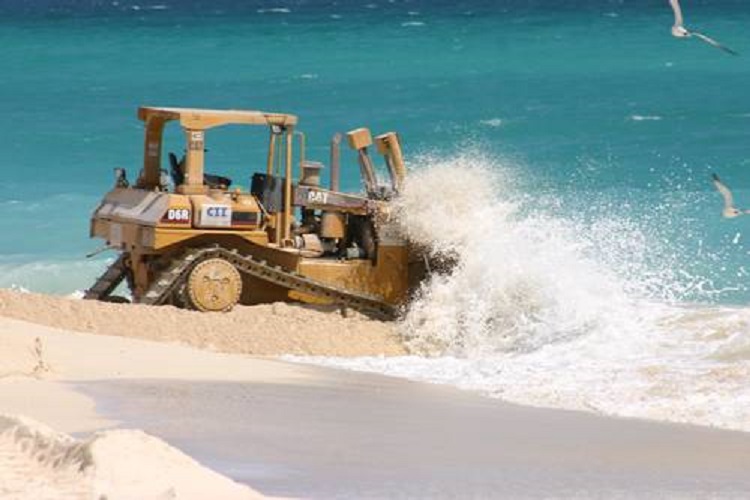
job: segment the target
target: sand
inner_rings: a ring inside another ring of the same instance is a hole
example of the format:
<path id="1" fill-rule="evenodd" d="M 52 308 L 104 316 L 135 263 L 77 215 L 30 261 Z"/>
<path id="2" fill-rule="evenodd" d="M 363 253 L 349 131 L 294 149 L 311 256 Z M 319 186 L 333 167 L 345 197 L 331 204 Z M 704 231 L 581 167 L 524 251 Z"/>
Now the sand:
<path id="1" fill-rule="evenodd" d="M 159 439 L 139 431 L 121 430 L 99 432 L 85 440 L 78 440 L 26 418 L 0 415 L 0 496 L 4 499 L 82 499 L 134 500 L 139 499 L 196 499 L 217 498 L 243 500 L 266 498 L 248 487 L 237 483 L 202 466 L 188 456 Z"/>
<path id="2" fill-rule="evenodd" d="M 82 390 L 96 399 L 103 412 L 178 446 L 203 462 L 215 464 L 232 477 L 267 494 L 317 499 L 572 499 L 746 499 L 750 490 L 750 434 L 671 424 L 597 416 L 580 412 L 524 407 L 452 388 L 375 375 L 319 368 L 314 377 L 295 384 L 115 380 L 83 384 Z M 316 376 L 332 373 L 324 382 Z"/>
<path id="3" fill-rule="evenodd" d="M 202 499 L 207 498 L 240 499 L 263 498 L 261 494 L 208 469 L 169 444 L 139 430 L 106 430 L 118 421 L 100 417 L 93 400 L 76 390 L 75 384 L 83 381 L 134 380 L 216 381 L 273 384 L 315 384 L 310 375 L 313 368 L 238 355 L 310 354 L 362 355 L 367 354 L 401 355 L 404 350 L 390 326 L 356 314 L 282 304 L 240 308 L 228 314 L 202 314 L 165 307 L 110 304 L 0 290 L 0 481 L 0 498 L 27 499 Z M 80 441 L 65 433 L 86 433 L 101 430 Z"/>
<path id="4" fill-rule="evenodd" d="M 348 312 L 345 318 L 336 308 L 319 308 L 281 303 L 235 308 L 231 313 L 202 313 L 178 309 L 170 306 L 156 307 L 140 305 L 103 303 L 6 290 L 0 290 L 0 316 L 18 319 L 73 331 L 177 343 L 220 352 L 269 356 L 286 354 L 344 356 L 387 355 L 404 355 L 405 350 L 392 324 L 372 320 L 355 312 Z"/>
<path id="5" fill-rule="evenodd" d="M 745 473 L 750 462 L 750 444 L 748 436 L 694 428 L 601 418 L 569 412 L 518 407 L 468 393 L 380 376 L 351 373 L 230 353 L 250 351 L 297 353 L 296 349 L 324 354 L 334 350 L 372 355 L 380 347 L 403 351 L 389 325 L 289 305 L 246 308 L 226 317 L 194 314 L 172 309 L 102 304 L 0 291 L 0 498 L 23 499 L 124 499 L 261 498 L 261 494 L 323 498 L 429 498 L 562 496 L 642 498 L 691 497 L 733 498 L 750 487 Z M 245 334 L 222 335 L 223 325 L 243 326 Z M 55 328 L 8 317 L 24 317 L 67 327 Z M 260 332 L 258 323 L 275 330 Z M 210 468 L 230 473 L 233 480 Z M 75 326 L 90 333 L 70 331 Z M 158 322 L 163 317 L 172 328 Z"/>
<path id="6" fill-rule="evenodd" d="M 259 359 L 200 350 L 186 346 L 135 339 L 80 333 L 48 327 L 0 316 L 0 412 L 25 414 L 67 432 L 82 432 L 97 429 L 112 423 L 99 418 L 94 411 L 94 404 L 73 390 L 67 382 L 87 380 L 140 379 L 233 381 L 238 382 L 297 383 L 308 378 L 311 368 L 299 365 L 290 365 L 271 360 Z"/>
<path id="7" fill-rule="evenodd" d="M 293 366 L 270 360 L 256 359 L 198 350 L 190 347 L 123 338 L 77 333 L 0 317 L 0 499 L 193 499 L 216 498 L 239 499 L 265 498 L 258 493 L 204 467 L 168 443 L 138 430 L 111 430 L 98 432 L 83 440 L 77 440 L 58 430 L 81 433 L 113 426 L 117 421 L 102 418 L 97 414 L 95 402 L 75 389 L 74 383 L 87 380 L 146 379 L 179 380 L 208 380 L 278 384 L 298 383 L 309 378 L 309 368 Z M 45 426 L 51 423 L 57 430 Z"/>

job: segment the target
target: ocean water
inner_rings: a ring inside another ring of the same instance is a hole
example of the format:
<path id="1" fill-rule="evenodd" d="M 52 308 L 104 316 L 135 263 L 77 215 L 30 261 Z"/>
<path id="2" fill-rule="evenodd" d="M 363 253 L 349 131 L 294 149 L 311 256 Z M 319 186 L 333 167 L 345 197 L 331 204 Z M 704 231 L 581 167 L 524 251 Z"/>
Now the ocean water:
<path id="1" fill-rule="evenodd" d="M 695 40 L 676 40 L 669 35 L 673 17 L 666 0 L 490 1 L 172 1 L 13 0 L 0 2 L 0 101 L 3 154 L 0 160 L 0 286 L 67 295 L 86 288 L 112 256 L 83 257 L 101 244 L 88 239 L 88 217 L 102 194 L 112 185 L 112 167 L 125 167 L 135 178 L 142 152 L 142 130 L 135 113 L 138 105 L 260 109 L 298 114 L 308 138 L 308 157 L 325 160 L 331 134 L 366 125 L 376 132 L 395 130 L 401 133 L 409 166 L 419 176 L 405 202 L 404 226 L 415 239 L 460 253 L 461 265 L 453 275 L 426 284 L 421 298 L 406 313 L 401 327 L 418 357 L 393 360 L 317 361 L 453 384 L 520 402 L 750 429 L 750 310 L 750 218 L 721 219 L 721 200 L 709 181 L 716 171 L 733 189 L 739 206 L 750 203 L 750 42 L 746 31 L 750 10 L 743 0 L 683 1 L 687 25 L 706 32 L 742 53 L 734 58 Z M 263 163 L 266 133 L 230 129 L 208 135 L 209 168 L 243 182 Z M 356 190 L 360 185 L 352 157 L 344 164 L 344 188 Z M 169 132 L 167 150 L 182 147 L 175 130 Z"/>

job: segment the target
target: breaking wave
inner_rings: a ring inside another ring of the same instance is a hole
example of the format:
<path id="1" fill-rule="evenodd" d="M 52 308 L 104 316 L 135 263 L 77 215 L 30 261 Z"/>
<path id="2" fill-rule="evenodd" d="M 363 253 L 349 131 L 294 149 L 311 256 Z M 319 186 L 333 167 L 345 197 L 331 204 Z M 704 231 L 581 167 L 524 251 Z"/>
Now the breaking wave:
<path id="1" fill-rule="evenodd" d="M 400 202 L 400 218 L 407 237 L 439 253 L 452 253 L 459 263 L 449 275 L 437 276 L 423 285 L 399 327 L 413 355 L 405 358 L 316 359 L 312 362 L 454 385 L 518 403 L 592 411 L 608 414 L 703 424 L 750 431 L 750 310 L 710 305 L 721 291 L 707 277 L 679 265 L 687 257 L 678 253 L 665 234 L 663 225 L 652 226 L 591 204 L 585 213 L 567 213 L 561 204 L 541 203 L 539 198 L 517 194 L 511 181 L 522 174 L 477 152 L 445 160 L 422 158 L 423 167 L 411 175 Z"/>

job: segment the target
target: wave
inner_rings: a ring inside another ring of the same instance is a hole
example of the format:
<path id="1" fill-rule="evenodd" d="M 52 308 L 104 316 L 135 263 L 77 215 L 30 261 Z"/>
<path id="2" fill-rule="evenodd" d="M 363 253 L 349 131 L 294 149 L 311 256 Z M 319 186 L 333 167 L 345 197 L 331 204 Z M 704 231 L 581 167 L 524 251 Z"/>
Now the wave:
<path id="1" fill-rule="evenodd" d="M 264 14 L 268 13 L 277 14 L 287 14 L 291 13 L 291 9 L 283 7 L 275 7 L 273 8 L 265 8 L 257 9 L 257 13 Z"/>
<path id="2" fill-rule="evenodd" d="M 537 205 L 538 198 L 525 197 L 513 191 L 511 179 L 522 174 L 477 151 L 446 160 L 423 158 L 423 167 L 410 176 L 400 202 L 400 219 L 407 237 L 440 253 L 450 252 L 458 257 L 458 265 L 449 276 L 437 276 L 423 285 L 400 325 L 401 333 L 414 356 L 399 358 L 369 358 L 349 360 L 316 357 L 313 362 L 458 386 L 523 404 L 593 411 L 606 414 L 694 423 L 750 431 L 750 313 L 749 309 L 684 304 L 680 297 L 717 294 L 706 278 L 680 269 L 681 256 L 674 251 L 658 252 L 660 246 L 668 245 L 659 229 L 594 205 L 586 216 L 565 216 L 559 207 L 552 212 Z M 643 256 L 664 255 L 663 260 Z"/>
<path id="3" fill-rule="evenodd" d="M 24 291 L 67 295 L 73 297 L 78 297 L 82 295 L 81 291 L 91 286 L 95 280 L 113 260 L 113 258 L 103 258 L 87 260 L 65 259 L 54 260 L 50 259 L 38 260 L 30 260 L 26 257 L 6 257 L 0 259 L 0 288 L 9 288 Z"/>
<path id="4" fill-rule="evenodd" d="M 631 121 L 639 122 L 644 121 L 660 121 L 664 118 L 658 115 L 640 115 L 634 114 L 636 115 L 631 115 L 627 118 Z"/>
<path id="5" fill-rule="evenodd" d="M 489 127 L 493 128 L 497 128 L 501 127 L 504 123 L 504 120 L 500 118 L 492 118 L 490 119 L 480 120 L 479 124 Z"/>

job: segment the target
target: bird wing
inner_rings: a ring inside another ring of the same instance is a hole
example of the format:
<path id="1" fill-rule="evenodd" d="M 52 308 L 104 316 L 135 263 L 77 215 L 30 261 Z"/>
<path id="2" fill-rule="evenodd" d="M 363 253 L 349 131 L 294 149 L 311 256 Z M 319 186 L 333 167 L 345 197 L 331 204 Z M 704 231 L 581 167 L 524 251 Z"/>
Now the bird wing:
<path id="1" fill-rule="evenodd" d="M 725 46 L 717 41 L 708 36 L 698 32 L 690 32 L 691 35 L 698 38 L 706 43 L 723 51 L 729 54 L 734 55 L 739 55 L 737 52 L 730 48 Z"/>
<path id="2" fill-rule="evenodd" d="M 681 7 L 678 0 L 669 0 L 671 6 L 674 12 L 675 20 L 675 26 L 683 26 L 684 22 Z"/>
<path id="3" fill-rule="evenodd" d="M 734 208 L 733 196 L 731 192 L 727 186 L 722 182 L 718 176 L 714 173 L 712 176 L 713 180 L 713 184 L 722 196 L 724 200 L 725 208 L 726 209 Z"/>

